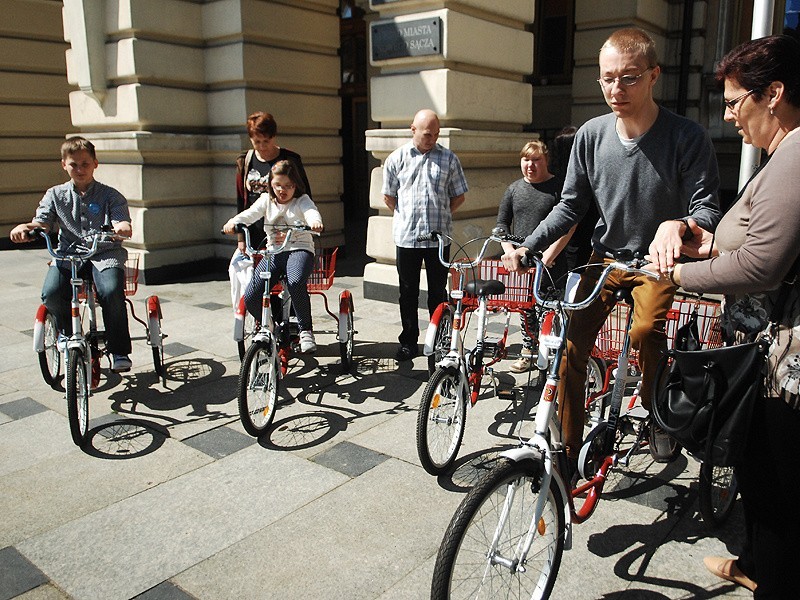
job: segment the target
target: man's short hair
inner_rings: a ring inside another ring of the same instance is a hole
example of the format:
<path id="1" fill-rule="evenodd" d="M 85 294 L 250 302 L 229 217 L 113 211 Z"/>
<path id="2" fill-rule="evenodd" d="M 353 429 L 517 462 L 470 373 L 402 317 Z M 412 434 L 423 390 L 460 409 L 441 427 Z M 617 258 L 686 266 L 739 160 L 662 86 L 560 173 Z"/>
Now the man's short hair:
<path id="1" fill-rule="evenodd" d="M 659 65 L 655 43 L 651 37 L 641 29 L 635 28 L 626 28 L 615 31 L 605 42 L 600 50 L 608 48 L 615 48 L 619 53 L 640 55 L 644 57 L 648 64 L 648 68 L 653 68 Z"/>

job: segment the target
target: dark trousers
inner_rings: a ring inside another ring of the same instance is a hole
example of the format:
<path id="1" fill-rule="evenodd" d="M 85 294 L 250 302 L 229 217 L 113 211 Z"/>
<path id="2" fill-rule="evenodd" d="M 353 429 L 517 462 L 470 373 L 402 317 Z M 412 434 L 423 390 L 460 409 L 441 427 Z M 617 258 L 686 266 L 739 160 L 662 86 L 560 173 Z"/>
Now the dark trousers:
<path id="1" fill-rule="evenodd" d="M 271 272 L 271 286 L 281 280 L 286 286 L 301 331 L 313 331 L 311 304 L 307 286 L 307 281 L 314 266 L 314 254 L 305 250 L 294 250 L 271 256 L 269 261 L 261 260 L 254 269 L 252 278 L 244 293 L 244 298 L 246 307 L 256 320 L 261 320 L 261 309 L 265 283 L 258 275 L 270 267 Z M 272 316 L 277 319 L 281 317 Z"/>
<path id="2" fill-rule="evenodd" d="M 81 268 L 80 274 L 85 275 L 90 268 L 101 309 L 106 340 L 106 349 L 113 354 L 128 355 L 131 351 L 131 341 L 128 326 L 128 316 L 124 293 L 125 287 L 125 273 L 123 268 L 108 268 L 101 271 L 89 262 Z M 70 314 L 72 291 L 70 283 L 71 271 L 67 265 L 61 267 L 53 265 L 48 270 L 43 286 L 41 297 L 48 310 L 54 317 L 59 330 L 67 335 L 72 335 L 72 324 Z"/>
<path id="3" fill-rule="evenodd" d="M 418 310 L 421 270 L 424 262 L 426 272 L 428 293 L 427 298 L 427 306 L 431 316 L 438 305 L 447 301 L 447 285 L 448 269 L 440 263 L 438 253 L 438 247 L 428 248 L 408 248 L 396 247 L 396 264 L 399 281 L 399 302 L 402 330 L 398 337 L 400 344 L 414 346 L 418 343 L 419 331 Z M 445 246 L 444 255 L 445 260 L 449 260 L 450 246 Z"/>
<path id="4" fill-rule="evenodd" d="M 676 288 L 667 281 L 616 271 L 612 271 L 597 299 L 586 309 L 572 311 L 567 334 L 566 358 L 561 365 L 559 397 L 559 414 L 562 424 L 565 445 L 569 456 L 579 457 L 585 414 L 585 384 L 587 363 L 598 333 L 615 304 L 614 290 L 624 287 L 631 287 L 634 300 L 634 318 L 630 333 L 632 349 L 639 351 L 638 361 L 642 372 L 641 397 L 643 408 L 650 409 L 651 393 L 657 364 L 666 347 L 665 325 L 667 312 L 671 306 Z M 590 268 L 582 275 L 576 294 L 576 300 L 585 299 L 594 287 L 601 272 L 601 268 Z M 607 264 L 612 261 L 594 253 L 589 262 Z"/>
<path id="5" fill-rule="evenodd" d="M 800 490 L 800 411 L 793 410 L 780 398 L 768 398 L 757 402 L 752 419 L 748 449 L 744 462 L 736 471 L 745 514 L 746 537 L 743 550 L 737 562 L 739 569 L 756 582 L 755 599 L 782 599 L 796 598 L 798 594 L 796 576 L 800 569 L 800 552 L 797 547 L 800 536 L 800 517 L 794 511 Z"/>

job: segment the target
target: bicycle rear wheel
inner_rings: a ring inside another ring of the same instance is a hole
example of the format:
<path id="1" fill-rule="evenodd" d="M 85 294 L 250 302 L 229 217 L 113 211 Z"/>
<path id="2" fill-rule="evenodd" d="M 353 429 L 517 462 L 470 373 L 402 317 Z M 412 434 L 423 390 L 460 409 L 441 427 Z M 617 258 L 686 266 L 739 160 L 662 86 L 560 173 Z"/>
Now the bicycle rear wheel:
<path id="1" fill-rule="evenodd" d="M 42 327 L 42 332 L 43 350 L 38 353 L 38 357 L 40 368 L 44 381 L 52 387 L 56 387 L 61 370 L 61 356 L 57 348 L 58 332 L 54 316 L 48 311 L 44 309 L 45 314 L 42 322 L 37 321 L 34 327 Z"/>
<path id="2" fill-rule="evenodd" d="M 738 485 L 733 467 L 718 467 L 705 462 L 701 464 L 698 489 L 699 497 L 699 509 L 704 522 L 712 529 L 721 526 L 729 517 L 734 507 L 738 489 Z"/>
<path id="3" fill-rule="evenodd" d="M 463 437 L 465 423 L 468 392 L 466 384 L 457 368 L 452 367 L 436 369 L 424 390 L 418 414 L 416 437 L 418 455 L 423 468 L 432 475 L 438 475 L 450 468 L 456 457 Z"/>
<path id="4" fill-rule="evenodd" d="M 504 458 L 465 496 L 451 522 L 440 546 L 435 565 L 431 591 L 431 600 L 457 600 L 463 598 L 486 598 L 545 599 L 549 597 L 556 579 L 563 551 L 565 534 L 564 501 L 555 482 L 551 480 L 542 514 L 536 525 L 536 536 L 525 560 L 521 562 L 521 548 L 528 533 L 541 490 L 541 465 L 530 461 L 518 463 Z M 492 552 L 492 541 L 498 536 L 496 550 Z M 501 558 L 506 566 L 499 564 Z"/>
<path id="5" fill-rule="evenodd" d="M 273 419 L 278 390 L 279 370 L 277 351 L 273 343 L 267 342 L 254 342 L 248 349 L 240 367 L 238 404 L 241 422 L 246 432 L 255 437 L 260 436 L 270 425 Z"/>
<path id="6" fill-rule="evenodd" d="M 77 348 L 72 348 L 68 352 L 66 379 L 66 391 L 67 409 L 71 435 L 74 443 L 79 446 L 83 446 L 87 438 L 89 419 L 88 399 L 89 395 L 89 382 L 86 376 L 86 358 L 83 352 Z"/>

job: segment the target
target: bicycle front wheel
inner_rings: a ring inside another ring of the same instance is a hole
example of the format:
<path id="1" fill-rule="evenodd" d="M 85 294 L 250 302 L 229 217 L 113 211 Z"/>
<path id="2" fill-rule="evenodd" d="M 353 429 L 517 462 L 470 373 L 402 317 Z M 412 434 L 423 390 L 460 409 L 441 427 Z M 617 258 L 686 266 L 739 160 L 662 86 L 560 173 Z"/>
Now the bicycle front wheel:
<path id="1" fill-rule="evenodd" d="M 58 333 L 54 317 L 48 310 L 42 324 L 44 349 L 38 353 L 40 368 L 43 378 L 47 384 L 56 389 L 61 367 L 61 357 L 57 347 Z"/>
<path id="2" fill-rule="evenodd" d="M 66 391 L 67 409 L 71 435 L 74 443 L 79 446 L 83 446 L 87 438 L 89 419 L 89 409 L 88 405 L 89 391 L 89 383 L 86 376 L 86 356 L 79 348 L 72 348 L 68 352 L 66 379 Z"/>
<path id="3" fill-rule="evenodd" d="M 463 437 L 466 413 L 467 391 L 466 382 L 462 381 L 460 372 L 454 366 L 435 370 L 423 393 L 418 415 L 416 437 L 418 455 L 423 468 L 432 475 L 438 475 L 450 468 L 456 457 Z"/>
<path id="4" fill-rule="evenodd" d="M 544 600 L 549 597 L 556 579 L 563 551 L 565 534 L 564 502 L 555 481 L 551 480 L 549 490 L 540 490 L 542 468 L 531 461 L 519 463 L 504 459 L 485 475 L 465 497 L 449 525 L 439 549 L 435 565 L 431 593 L 431 600 L 457 600 L 463 598 L 504 598 Z M 533 542 L 525 557 L 521 555 L 531 524 L 540 493 L 547 493 L 543 512 L 535 527 Z M 491 547 L 496 538 L 496 548 Z"/>
<path id="5" fill-rule="evenodd" d="M 433 353 L 428 358 L 428 368 L 429 374 L 434 374 L 437 364 L 445 356 L 449 353 L 452 338 L 453 316 L 452 308 L 449 305 L 445 304 L 436 327 L 433 349 Z"/>
<path id="6" fill-rule="evenodd" d="M 698 489 L 699 497 L 699 509 L 705 523 L 712 529 L 721 526 L 729 517 L 734 507 L 738 489 L 738 485 L 733 467 L 725 467 L 715 466 L 705 462 L 701 464 Z"/>
<path id="7" fill-rule="evenodd" d="M 256 342 L 249 346 L 242 362 L 239 378 L 239 387 L 238 404 L 241 421 L 246 432 L 255 437 L 260 436 L 270 425 L 273 419 L 278 390 L 279 369 L 277 352 L 274 344 L 267 342 Z"/>
<path id="8" fill-rule="evenodd" d="M 345 290 L 340 298 L 339 325 L 339 333 L 338 331 L 342 373 L 348 373 L 353 365 L 354 333 L 354 310 L 352 296 Z"/>

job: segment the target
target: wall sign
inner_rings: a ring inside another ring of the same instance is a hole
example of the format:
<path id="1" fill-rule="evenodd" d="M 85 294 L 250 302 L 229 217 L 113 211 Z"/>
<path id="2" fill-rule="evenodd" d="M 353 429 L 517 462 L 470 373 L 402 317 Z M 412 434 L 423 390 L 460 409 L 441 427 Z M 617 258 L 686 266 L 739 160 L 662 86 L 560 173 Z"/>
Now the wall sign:
<path id="1" fill-rule="evenodd" d="M 371 24 L 372 61 L 376 61 L 414 56 L 420 56 L 442 54 L 441 39 L 441 18 L 436 17 L 410 21 L 396 22 L 376 22 Z"/>

